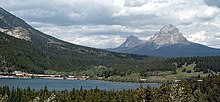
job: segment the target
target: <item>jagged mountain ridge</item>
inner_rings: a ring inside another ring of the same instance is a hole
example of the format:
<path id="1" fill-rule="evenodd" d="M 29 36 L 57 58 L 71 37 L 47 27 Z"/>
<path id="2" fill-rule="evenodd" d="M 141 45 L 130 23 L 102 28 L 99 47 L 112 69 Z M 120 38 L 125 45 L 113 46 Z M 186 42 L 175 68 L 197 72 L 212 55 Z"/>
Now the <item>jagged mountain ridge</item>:
<path id="1" fill-rule="evenodd" d="M 157 32 L 155 33 L 153 37 L 152 37 L 147 41 L 142 41 L 145 43 L 142 43 L 136 46 L 131 47 L 133 48 L 122 47 L 120 46 L 116 48 L 110 49 L 109 50 L 111 51 L 125 53 L 129 53 L 145 55 L 159 56 L 166 57 L 174 57 L 193 56 L 219 56 L 220 54 L 220 50 L 218 49 L 208 47 L 204 45 L 199 44 L 188 41 L 179 31 L 179 29 L 174 26 L 170 24 L 163 27 Z M 128 40 L 127 38 L 126 42 Z"/>

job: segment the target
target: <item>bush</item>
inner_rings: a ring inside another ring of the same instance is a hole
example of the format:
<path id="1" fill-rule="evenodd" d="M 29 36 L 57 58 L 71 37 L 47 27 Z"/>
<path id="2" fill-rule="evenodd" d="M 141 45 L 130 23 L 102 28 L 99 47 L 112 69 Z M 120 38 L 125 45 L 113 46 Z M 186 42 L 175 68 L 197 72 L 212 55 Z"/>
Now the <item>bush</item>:
<path id="1" fill-rule="evenodd" d="M 191 73 L 191 70 L 187 70 L 186 73 Z"/>
<path id="2" fill-rule="evenodd" d="M 186 68 L 184 68 L 183 67 L 182 72 L 186 72 Z"/>

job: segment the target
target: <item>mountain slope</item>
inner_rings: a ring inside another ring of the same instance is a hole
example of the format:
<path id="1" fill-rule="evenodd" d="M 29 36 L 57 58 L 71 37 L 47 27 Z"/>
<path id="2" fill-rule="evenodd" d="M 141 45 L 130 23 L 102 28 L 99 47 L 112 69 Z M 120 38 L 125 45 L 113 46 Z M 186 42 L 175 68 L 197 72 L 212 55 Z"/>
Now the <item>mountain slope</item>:
<path id="1" fill-rule="evenodd" d="M 25 48 L 27 47 L 27 51 L 31 50 L 27 46 L 34 46 L 35 49 L 39 50 L 40 54 L 35 53 L 37 54 L 36 55 L 43 55 L 39 57 L 45 60 L 43 61 L 42 65 L 37 66 L 43 69 L 50 69 L 58 71 L 70 71 L 85 70 L 92 67 L 101 65 L 109 67 L 116 67 L 119 63 L 132 62 L 130 61 L 137 63 L 133 60 L 139 61 L 139 59 L 143 59 L 147 57 L 148 56 L 140 56 L 136 55 L 126 54 L 115 53 L 104 50 L 87 47 L 82 46 L 69 43 L 55 38 L 51 36 L 45 34 L 35 29 L 26 23 L 26 22 L 19 18 L 13 15 L 1 8 L 0 9 L 0 27 L 1 35 L 2 35 L 6 36 L 3 34 L 6 33 L 9 35 L 13 36 L 17 38 L 26 40 L 27 45 L 26 44 L 22 45 L 14 45 L 14 47 L 20 47 Z M 2 39 L 1 44 L 4 44 L 4 41 Z M 3 50 L 7 48 L 2 48 L 2 52 L 5 53 Z M 14 40 L 9 41 L 13 43 Z M 17 51 L 17 48 L 13 50 Z M 29 54 L 31 55 L 35 55 L 36 54 Z M 15 58 L 11 58 L 10 60 L 14 59 Z M 6 56 L 2 54 L 1 56 Z M 30 62 L 35 62 L 30 60 Z M 4 46 L 5 45 L 0 45 L 0 46 Z M 27 52 L 25 51 L 24 51 L 25 54 Z M 14 42 L 14 44 L 16 43 L 18 42 Z M 12 54 L 14 53 L 13 51 Z"/>
<path id="2" fill-rule="evenodd" d="M 46 64 L 45 61 L 46 57 L 41 50 L 39 50 L 37 46 L 34 45 L 27 41 L 15 38 L 4 33 L 0 32 L 0 66 L 1 70 L 20 70 L 29 72 L 42 73 L 43 73 L 43 69 L 46 68 Z"/>
<path id="3" fill-rule="evenodd" d="M 220 54 L 220 50 L 218 49 L 211 48 L 204 45 L 199 44 L 188 41 L 179 31 L 179 29 L 172 25 L 167 25 L 163 27 L 157 33 L 147 41 L 144 42 L 146 43 L 143 43 L 128 49 L 129 48 L 122 47 L 120 46 L 116 48 L 112 49 L 109 50 L 111 51 L 125 53 L 129 53 L 145 55 L 159 56 L 166 57 L 174 57 L 193 56 L 219 56 Z"/>

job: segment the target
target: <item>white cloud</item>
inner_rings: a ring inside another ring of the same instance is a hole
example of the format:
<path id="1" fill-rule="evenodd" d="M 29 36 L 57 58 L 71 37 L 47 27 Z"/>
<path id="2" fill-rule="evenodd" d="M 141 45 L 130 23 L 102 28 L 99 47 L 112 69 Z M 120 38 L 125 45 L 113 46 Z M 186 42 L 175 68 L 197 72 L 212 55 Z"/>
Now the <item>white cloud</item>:
<path id="1" fill-rule="evenodd" d="M 218 16 L 219 10 L 220 9 L 213 7 L 204 7 L 204 11 L 202 12 L 197 12 L 197 17 L 201 19 L 206 20 L 213 19 L 217 14 Z"/>
<path id="2" fill-rule="evenodd" d="M 50 24 L 48 24 L 48 26 L 43 27 L 39 27 L 40 25 L 45 23 L 36 23 L 34 22 L 30 24 L 32 24 L 37 26 L 38 27 L 37 29 L 44 32 L 44 33 L 49 34 L 53 36 L 61 39 L 66 41 L 81 45 L 89 46 L 92 47 L 107 48 L 119 46 L 124 41 L 126 36 L 132 35 L 139 36 L 137 37 L 143 38 L 148 37 L 145 35 L 147 30 L 146 27 L 140 28 L 136 28 L 124 26 L 116 25 L 83 25 L 79 26 L 75 25 L 71 26 L 58 26 Z"/>
<path id="3" fill-rule="evenodd" d="M 220 9 L 217 0 L 146 0 L 52 0 L 54 1 L 48 0 L 0 0 L 0 5 L 14 14 L 19 17 L 20 17 L 36 28 L 48 34 L 73 43 L 80 44 L 88 46 L 101 48 L 105 47 L 113 47 L 118 46 L 128 35 L 133 35 L 146 39 L 160 29 L 163 25 L 170 24 L 176 25 L 185 36 L 189 38 L 189 40 L 210 46 L 218 47 L 219 41 L 217 37 L 220 36 L 219 31 L 220 33 Z M 202 36 L 202 32 L 206 32 Z M 86 42 L 91 41 L 93 42 Z"/>
<path id="4" fill-rule="evenodd" d="M 98 46 L 102 48 L 111 48 L 117 46 L 119 46 L 124 40 L 124 38 L 122 37 L 113 35 L 109 36 L 103 35 L 95 36 L 91 35 L 93 36 L 85 36 L 74 38 L 67 38 L 66 40 L 76 44 L 82 45 L 86 45 L 91 47 L 95 47 L 96 48 Z"/>
<path id="5" fill-rule="evenodd" d="M 188 37 L 187 37 L 189 41 L 193 41 L 192 42 L 203 44 L 206 45 L 207 43 L 207 39 L 210 39 L 211 37 L 205 34 L 207 33 L 204 31 L 198 31 L 200 32 L 196 32 L 195 34 L 188 35 Z"/>
<path id="6" fill-rule="evenodd" d="M 193 34 L 187 36 L 187 39 L 190 41 L 201 44 L 206 45 L 210 47 L 212 47 L 219 48 L 220 46 L 220 39 L 214 36 L 207 34 L 207 32 L 205 31 L 200 31 L 198 32 L 197 32 Z"/>

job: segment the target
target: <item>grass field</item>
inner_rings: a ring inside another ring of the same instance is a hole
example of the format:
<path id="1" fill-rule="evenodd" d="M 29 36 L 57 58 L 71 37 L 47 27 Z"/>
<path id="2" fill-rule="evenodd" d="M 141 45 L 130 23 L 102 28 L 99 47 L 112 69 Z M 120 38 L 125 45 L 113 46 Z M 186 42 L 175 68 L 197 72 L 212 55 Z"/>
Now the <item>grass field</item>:
<path id="1" fill-rule="evenodd" d="M 176 74 L 168 74 L 161 76 L 162 75 L 156 76 L 150 76 L 147 78 L 146 78 L 148 82 L 165 82 L 169 81 L 170 82 L 174 82 L 174 80 L 182 80 L 192 78 L 196 78 L 200 79 L 209 75 L 209 74 L 213 73 L 212 72 L 203 74 L 203 72 L 195 72 L 194 68 L 196 65 L 194 62 L 193 64 L 187 65 L 186 64 L 181 67 L 182 68 L 177 68 L 176 70 Z M 188 70 L 192 70 L 191 71 L 190 73 L 185 72 Z M 184 72 L 182 71 L 185 67 L 186 71 Z M 216 74 L 218 73 L 214 73 L 213 71 L 214 74 Z"/>

